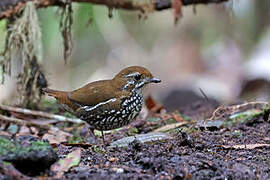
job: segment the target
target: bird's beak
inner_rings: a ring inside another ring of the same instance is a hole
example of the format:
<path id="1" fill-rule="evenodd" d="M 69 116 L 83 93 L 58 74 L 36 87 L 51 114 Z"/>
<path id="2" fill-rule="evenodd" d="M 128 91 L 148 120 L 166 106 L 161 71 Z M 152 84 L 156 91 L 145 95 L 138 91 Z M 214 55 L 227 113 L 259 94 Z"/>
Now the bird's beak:
<path id="1" fill-rule="evenodd" d="M 160 83 L 162 81 L 160 79 L 153 77 L 155 78 L 150 79 L 150 82 L 155 83 Z"/>

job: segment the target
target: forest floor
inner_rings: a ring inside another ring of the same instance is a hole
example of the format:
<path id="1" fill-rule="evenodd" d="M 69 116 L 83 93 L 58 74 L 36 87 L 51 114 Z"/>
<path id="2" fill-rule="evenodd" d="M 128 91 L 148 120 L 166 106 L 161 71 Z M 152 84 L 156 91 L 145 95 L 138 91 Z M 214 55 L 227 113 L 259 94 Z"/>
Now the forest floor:
<path id="1" fill-rule="evenodd" d="M 27 153 L 26 158 L 18 157 L 3 155 L 0 159 L 0 179 L 97 179 L 262 179 L 270 179 L 270 134 L 269 107 L 267 103 L 254 102 L 229 106 L 224 106 L 212 108 L 205 102 L 187 107 L 181 111 L 169 113 L 160 107 L 152 109 L 150 113 L 141 116 L 127 127 L 106 133 L 105 138 L 106 146 L 103 145 L 101 136 L 98 136 L 98 145 L 87 144 L 87 139 L 81 136 L 87 137 L 87 132 L 84 127 L 76 127 L 71 123 L 57 123 L 57 127 L 62 130 L 53 139 L 48 130 L 38 131 L 34 128 L 29 132 L 25 130 L 23 135 L 22 130 L 15 135 L 20 144 L 31 144 L 30 141 L 36 141 L 46 136 L 51 149 L 45 154 L 43 150 L 34 151 L 36 156 L 44 158 L 48 156 L 49 160 L 37 159 Z M 62 137 L 64 130 L 70 134 L 69 141 Z M 41 163 L 47 161 L 47 165 L 38 167 Z M 7 129 L 1 128 L 2 136 Z M 44 154 L 39 155 L 40 151 Z"/>

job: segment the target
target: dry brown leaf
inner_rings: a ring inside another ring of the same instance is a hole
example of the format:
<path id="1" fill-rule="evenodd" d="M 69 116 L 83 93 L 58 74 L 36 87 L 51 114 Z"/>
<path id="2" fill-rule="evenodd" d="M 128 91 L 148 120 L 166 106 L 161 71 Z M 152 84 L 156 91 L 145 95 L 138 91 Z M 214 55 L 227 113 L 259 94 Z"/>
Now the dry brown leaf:
<path id="1" fill-rule="evenodd" d="M 62 177 L 66 171 L 68 171 L 71 167 L 76 166 L 78 166 L 80 162 L 81 156 L 81 149 L 78 149 L 70 153 L 63 159 L 61 159 L 57 162 L 51 166 L 51 171 L 54 171 L 56 173 L 54 177 L 54 178 L 58 179 Z"/>
<path id="2" fill-rule="evenodd" d="M 230 148 L 235 149 L 252 149 L 264 147 L 270 147 L 270 144 L 243 144 L 239 145 L 223 145 L 222 147 L 226 148 L 227 149 L 232 149 Z"/>
<path id="3" fill-rule="evenodd" d="M 179 115 L 174 113 L 173 115 L 172 113 L 172 116 L 176 121 L 181 122 L 186 121 Z"/>
<path id="4" fill-rule="evenodd" d="M 154 113 L 160 112 L 163 108 L 164 110 L 164 107 L 156 102 L 151 96 L 148 96 L 146 99 L 145 103 L 148 110 Z"/>
<path id="5" fill-rule="evenodd" d="M 67 138 L 72 137 L 72 134 L 62 131 L 58 129 L 52 130 L 51 128 L 47 133 L 43 135 L 42 139 L 44 140 L 48 140 L 50 144 L 59 144 L 67 141 Z"/>

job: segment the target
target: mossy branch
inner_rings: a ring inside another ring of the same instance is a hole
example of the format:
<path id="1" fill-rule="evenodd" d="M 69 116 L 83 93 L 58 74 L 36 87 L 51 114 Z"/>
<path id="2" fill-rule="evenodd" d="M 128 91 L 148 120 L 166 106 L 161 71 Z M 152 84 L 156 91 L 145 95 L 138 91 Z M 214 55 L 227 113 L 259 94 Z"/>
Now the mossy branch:
<path id="1" fill-rule="evenodd" d="M 100 5 L 104 5 L 110 8 L 130 10 L 145 12 L 159 11 L 172 8 L 172 0 L 70 0 L 70 2 L 89 3 Z M 0 3 L 0 20 L 5 18 L 9 18 L 12 17 L 19 12 L 20 9 L 24 6 L 26 2 L 33 1 L 34 1 L 37 7 L 39 8 L 51 6 L 65 6 L 67 2 L 66 1 L 68 0 L 1 0 Z M 183 6 L 190 5 L 202 4 L 215 3 L 220 3 L 228 1 L 229 0 L 180 0 Z"/>

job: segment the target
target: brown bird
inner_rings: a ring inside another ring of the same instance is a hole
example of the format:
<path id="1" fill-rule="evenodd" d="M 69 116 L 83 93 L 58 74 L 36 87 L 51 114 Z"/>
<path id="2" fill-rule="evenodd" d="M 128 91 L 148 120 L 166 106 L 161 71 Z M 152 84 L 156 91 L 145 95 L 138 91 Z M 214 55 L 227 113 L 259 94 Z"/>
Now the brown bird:
<path id="1" fill-rule="evenodd" d="M 128 124 L 136 118 L 141 110 L 143 102 L 142 88 L 149 83 L 158 83 L 162 81 L 154 77 L 146 68 L 138 66 L 131 66 L 122 70 L 112 79 L 93 82 L 73 91 L 63 91 L 53 90 L 46 88 L 42 90 L 47 93 L 47 94 L 56 98 L 60 104 L 64 105 L 64 108 L 72 113 L 77 117 L 88 123 L 92 136 L 94 137 L 93 133 L 94 129 L 102 131 L 103 143 L 104 141 L 103 131 L 111 130 L 122 127 Z"/>

